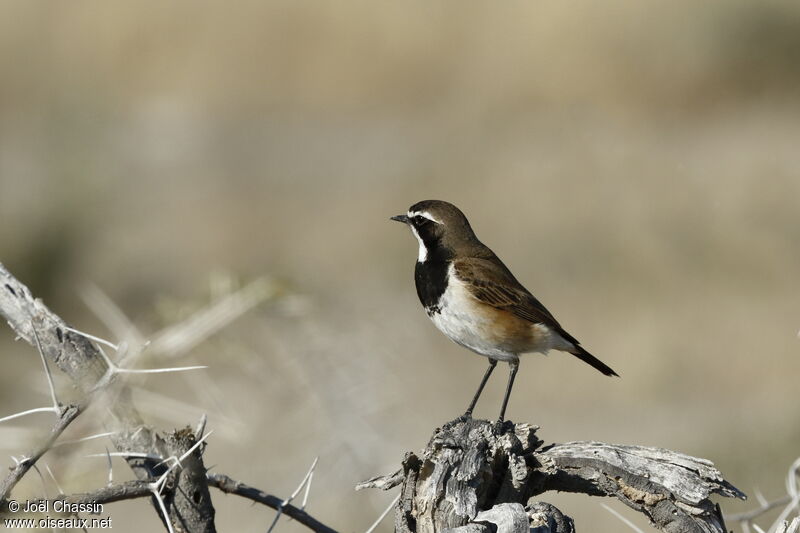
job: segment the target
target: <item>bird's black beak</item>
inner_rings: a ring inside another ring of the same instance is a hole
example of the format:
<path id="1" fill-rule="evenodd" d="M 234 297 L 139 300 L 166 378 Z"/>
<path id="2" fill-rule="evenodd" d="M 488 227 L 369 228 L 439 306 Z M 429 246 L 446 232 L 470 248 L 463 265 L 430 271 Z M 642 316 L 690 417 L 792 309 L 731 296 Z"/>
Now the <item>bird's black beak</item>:
<path id="1" fill-rule="evenodd" d="M 398 215 L 390 217 L 390 219 L 396 221 L 406 224 L 408 224 L 410 220 L 406 215 Z"/>

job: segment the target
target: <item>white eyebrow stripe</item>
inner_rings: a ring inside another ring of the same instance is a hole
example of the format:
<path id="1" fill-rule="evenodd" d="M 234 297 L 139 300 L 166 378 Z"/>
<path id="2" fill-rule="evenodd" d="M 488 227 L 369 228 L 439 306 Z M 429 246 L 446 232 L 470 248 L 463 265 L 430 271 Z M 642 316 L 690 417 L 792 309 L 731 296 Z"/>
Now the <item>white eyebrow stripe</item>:
<path id="1" fill-rule="evenodd" d="M 410 218 L 413 218 L 415 216 L 421 216 L 438 224 L 442 224 L 442 222 L 433 217 L 431 214 L 425 211 L 419 212 L 413 212 L 409 211 L 406 215 Z"/>

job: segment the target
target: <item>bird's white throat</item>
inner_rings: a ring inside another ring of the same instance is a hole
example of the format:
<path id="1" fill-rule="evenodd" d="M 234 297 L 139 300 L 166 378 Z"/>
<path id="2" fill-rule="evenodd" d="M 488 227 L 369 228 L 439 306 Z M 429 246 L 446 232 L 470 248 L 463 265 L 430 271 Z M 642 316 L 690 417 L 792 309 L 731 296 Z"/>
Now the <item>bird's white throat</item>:
<path id="1" fill-rule="evenodd" d="M 419 243 L 418 262 L 423 263 L 427 260 L 427 249 L 422 239 L 412 224 L 408 224 Z M 442 222 L 438 220 L 426 211 L 414 212 L 409 211 L 406 215 L 410 218 L 417 216 L 421 216 L 437 224 L 441 224 Z"/>
<path id="2" fill-rule="evenodd" d="M 422 239 L 416 230 L 413 225 L 409 225 L 413 234 L 419 243 L 418 262 L 423 263 L 427 260 L 427 249 Z"/>

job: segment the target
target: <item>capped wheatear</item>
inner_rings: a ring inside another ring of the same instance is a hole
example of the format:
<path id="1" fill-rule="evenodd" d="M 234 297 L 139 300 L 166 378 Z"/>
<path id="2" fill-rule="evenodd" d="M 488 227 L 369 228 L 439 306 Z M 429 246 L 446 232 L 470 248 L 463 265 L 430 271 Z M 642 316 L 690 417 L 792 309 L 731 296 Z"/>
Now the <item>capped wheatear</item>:
<path id="1" fill-rule="evenodd" d="M 419 249 L 415 272 L 417 294 L 428 316 L 439 330 L 455 342 L 489 359 L 489 365 L 465 414 L 469 418 L 498 360 L 510 364 L 510 373 L 498 423 L 502 423 L 522 353 L 537 352 L 545 353 L 552 349 L 570 353 L 607 376 L 618 376 L 616 372 L 582 347 L 577 339 L 568 333 L 545 307 L 526 289 L 522 286 L 498 257 L 477 238 L 464 214 L 455 206 L 444 201 L 428 200 L 411 205 L 406 214 L 390 218 L 408 225 L 419 242 Z"/>

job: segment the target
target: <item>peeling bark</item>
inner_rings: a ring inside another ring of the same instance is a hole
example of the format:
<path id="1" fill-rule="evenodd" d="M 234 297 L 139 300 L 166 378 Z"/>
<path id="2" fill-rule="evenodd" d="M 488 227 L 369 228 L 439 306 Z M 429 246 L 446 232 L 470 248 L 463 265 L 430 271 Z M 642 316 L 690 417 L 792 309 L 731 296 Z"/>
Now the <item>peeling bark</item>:
<path id="1" fill-rule="evenodd" d="M 530 526 L 543 533 L 574 532 L 573 520 L 545 502 L 528 502 L 531 498 L 550 490 L 584 493 L 593 496 L 612 496 L 647 516 L 655 527 L 665 532 L 698 533 L 726 533 L 720 509 L 709 498 L 714 494 L 730 497 L 745 498 L 744 494 L 726 481 L 710 461 L 659 448 L 617 445 L 595 442 L 576 442 L 546 445 L 536 436 L 536 426 L 506 422 L 506 432 L 499 433 L 490 421 L 457 419 L 436 430 L 421 455 L 407 454 L 401 470 L 388 476 L 373 478 L 359 486 L 387 489 L 402 484 L 402 494 L 396 508 L 395 530 L 399 532 L 430 533 L 452 529 L 464 533 L 480 527 L 479 515 L 502 504 L 526 504 Z"/>

